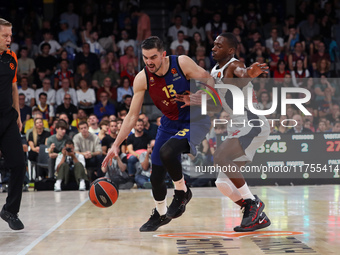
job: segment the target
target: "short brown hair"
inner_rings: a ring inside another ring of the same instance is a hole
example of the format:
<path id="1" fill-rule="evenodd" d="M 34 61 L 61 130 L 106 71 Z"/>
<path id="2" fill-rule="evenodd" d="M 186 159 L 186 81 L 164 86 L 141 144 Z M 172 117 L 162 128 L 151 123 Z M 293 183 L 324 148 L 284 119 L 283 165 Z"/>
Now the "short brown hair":
<path id="1" fill-rule="evenodd" d="M 0 18 L 0 26 L 3 26 L 12 27 L 12 23 L 11 23 L 8 21 L 2 18 Z"/>
<path id="2" fill-rule="evenodd" d="M 82 121 L 78 124 L 79 128 L 80 126 L 86 124 L 88 127 L 88 123 L 86 121 Z"/>
<path id="3" fill-rule="evenodd" d="M 56 124 L 56 129 L 62 128 L 66 130 L 68 129 L 68 125 L 65 120 L 60 119 Z"/>
<path id="4" fill-rule="evenodd" d="M 103 125 L 109 126 L 107 125 L 109 125 L 109 121 L 104 119 L 105 120 L 101 120 L 99 124 L 100 129 Z"/>

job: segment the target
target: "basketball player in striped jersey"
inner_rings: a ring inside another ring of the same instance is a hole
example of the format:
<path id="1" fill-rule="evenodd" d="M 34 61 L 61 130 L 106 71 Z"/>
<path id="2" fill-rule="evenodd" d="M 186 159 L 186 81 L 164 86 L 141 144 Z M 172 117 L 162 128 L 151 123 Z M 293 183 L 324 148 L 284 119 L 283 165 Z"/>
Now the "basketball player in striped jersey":
<path id="1" fill-rule="evenodd" d="M 242 123 L 230 125 L 230 120 L 228 126 L 228 137 L 217 149 L 214 154 L 214 163 L 220 166 L 234 166 L 238 170 L 247 163 L 251 162 L 257 149 L 265 142 L 269 135 L 270 129 L 267 119 L 263 116 L 253 114 L 248 107 L 247 102 L 245 102 L 244 115 L 233 115 L 233 97 L 231 91 L 226 88 L 218 88 L 217 90 L 222 100 L 222 106 L 225 111 L 229 113 L 233 123 Z M 243 63 L 237 60 L 234 56 L 238 42 L 235 36 L 231 33 L 222 33 L 215 39 L 212 54 L 213 58 L 217 63 L 212 70 L 211 74 L 215 79 L 215 83 L 220 84 L 231 84 L 240 88 L 243 92 L 245 100 L 248 98 L 248 87 L 252 87 L 251 80 L 263 73 L 268 73 L 268 66 L 265 64 L 254 63 L 250 67 L 246 68 Z M 263 211 L 265 205 L 257 196 L 252 194 L 241 172 L 239 171 L 233 172 L 220 172 L 216 181 L 216 186 L 222 193 L 244 209 L 242 223 L 233 229 L 238 232 L 251 231 L 266 227 L 270 225 L 270 220 Z M 253 104 L 256 109 L 257 100 L 253 90 Z M 250 119 L 253 126 L 247 124 Z"/>

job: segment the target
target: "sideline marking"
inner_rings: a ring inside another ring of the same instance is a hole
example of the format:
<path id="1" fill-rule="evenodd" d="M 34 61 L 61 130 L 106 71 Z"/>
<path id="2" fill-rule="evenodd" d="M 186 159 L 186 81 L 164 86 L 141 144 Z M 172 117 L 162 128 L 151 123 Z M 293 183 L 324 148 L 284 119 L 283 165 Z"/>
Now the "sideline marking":
<path id="1" fill-rule="evenodd" d="M 59 227 L 69 218 L 86 202 L 90 199 L 87 198 L 79 204 L 72 210 L 67 214 L 57 223 L 53 226 L 47 231 L 35 240 L 29 245 L 20 252 L 19 251 L 18 255 L 23 255 L 27 253 L 32 249 L 40 242 Z"/>

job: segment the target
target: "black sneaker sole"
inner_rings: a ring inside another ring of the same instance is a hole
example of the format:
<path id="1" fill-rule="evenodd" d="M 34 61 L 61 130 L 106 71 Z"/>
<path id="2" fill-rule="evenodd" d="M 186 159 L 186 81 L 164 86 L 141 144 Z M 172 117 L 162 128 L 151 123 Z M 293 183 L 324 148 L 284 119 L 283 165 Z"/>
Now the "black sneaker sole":
<path id="1" fill-rule="evenodd" d="M 188 204 L 192 197 L 192 193 L 190 189 L 188 188 L 187 192 L 189 192 L 188 195 L 188 197 L 186 203 L 181 204 L 179 208 L 176 212 L 177 213 L 171 214 L 170 214 L 167 212 L 166 216 L 171 219 L 174 219 L 179 217 L 184 213 L 186 209 L 186 205 Z"/>
<path id="2" fill-rule="evenodd" d="M 250 232 L 261 229 L 265 228 L 271 225 L 271 220 L 270 222 L 269 217 L 267 222 L 263 224 L 259 224 L 257 223 L 252 226 L 246 227 L 236 226 L 234 229 L 235 232 Z"/>
<path id="3" fill-rule="evenodd" d="M 18 227 L 14 226 L 11 226 L 10 221 L 5 215 L 1 213 L 0 216 L 3 220 L 7 222 L 9 226 L 12 230 L 20 230 L 24 229 L 24 228 L 23 224 L 22 226 L 16 226 Z"/>
<path id="4" fill-rule="evenodd" d="M 148 226 L 144 228 L 143 228 L 147 223 L 140 227 L 139 231 L 142 232 L 151 232 L 155 231 L 160 227 L 169 223 L 172 220 L 169 218 L 167 218 L 158 225 L 153 227 L 154 228 L 151 228 Z"/>

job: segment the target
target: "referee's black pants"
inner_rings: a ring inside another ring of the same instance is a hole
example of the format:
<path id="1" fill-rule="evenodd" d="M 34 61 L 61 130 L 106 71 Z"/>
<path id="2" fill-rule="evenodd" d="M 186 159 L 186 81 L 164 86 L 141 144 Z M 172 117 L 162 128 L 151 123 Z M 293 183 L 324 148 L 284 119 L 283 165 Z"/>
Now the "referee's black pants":
<path id="1" fill-rule="evenodd" d="M 17 124 L 18 113 L 13 107 L 8 111 L 4 111 L 0 112 L 0 149 L 2 153 L 5 160 L 5 164 L 6 168 L 10 169 L 10 177 L 8 185 L 8 194 L 4 208 L 7 211 L 16 215 L 19 211 L 22 195 L 22 190 L 25 174 L 26 169 L 23 150 L 20 133 Z"/>

